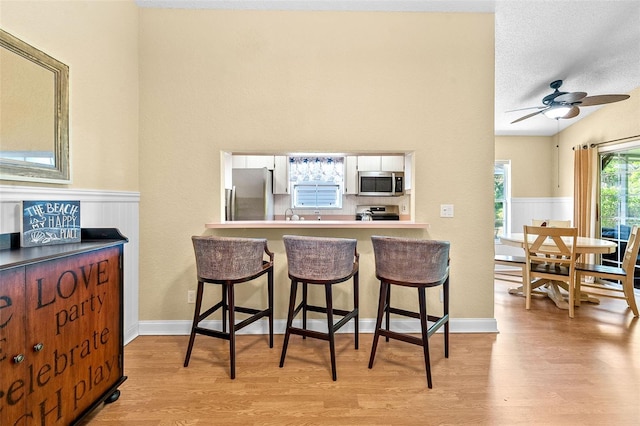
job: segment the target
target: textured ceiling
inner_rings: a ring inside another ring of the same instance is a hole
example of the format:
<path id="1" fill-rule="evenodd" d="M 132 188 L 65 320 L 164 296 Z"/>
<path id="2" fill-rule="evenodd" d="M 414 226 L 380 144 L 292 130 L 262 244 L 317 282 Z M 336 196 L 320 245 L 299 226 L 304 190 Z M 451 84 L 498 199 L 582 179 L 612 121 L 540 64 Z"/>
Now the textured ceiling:
<path id="1" fill-rule="evenodd" d="M 562 91 L 572 92 L 577 91 L 587 92 L 589 96 L 604 94 L 626 94 L 640 86 L 640 0 L 498 0 L 494 1 L 484 0 L 311 0 L 137 0 L 137 4 L 143 7 L 284 10 L 351 10 L 441 12 L 495 12 L 495 135 L 552 135 L 597 110 L 601 106 L 583 107 L 576 118 L 555 121 L 540 114 L 516 124 L 509 124 L 514 120 L 536 110 L 505 112 L 514 109 L 541 106 L 542 98 L 553 91 L 548 85 L 555 80 L 564 80 Z"/>
<path id="2" fill-rule="evenodd" d="M 557 121 L 539 115 L 515 124 L 509 122 L 536 110 L 505 112 L 514 109 L 542 105 L 541 101 L 544 96 L 553 92 L 549 85 L 552 81 L 560 79 L 564 81 L 561 91 L 578 91 L 587 92 L 589 96 L 603 94 L 628 94 L 631 90 L 640 87 L 640 1 L 497 1 L 495 12 L 496 39 L 495 96 L 495 133 L 499 135 L 550 135 L 568 126 L 600 108 L 599 106 L 583 107 L 576 118 Z"/>

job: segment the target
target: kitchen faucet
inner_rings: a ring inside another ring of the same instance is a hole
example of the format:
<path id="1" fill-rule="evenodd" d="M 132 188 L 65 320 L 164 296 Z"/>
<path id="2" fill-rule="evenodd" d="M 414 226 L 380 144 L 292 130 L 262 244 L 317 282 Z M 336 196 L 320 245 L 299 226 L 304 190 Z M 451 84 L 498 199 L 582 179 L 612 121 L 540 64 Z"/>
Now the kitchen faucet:
<path id="1" fill-rule="evenodd" d="M 285 220 L 291 220 L 291 219 L 294 214 L 294 212 L 292 208 L 286 208 L 284 216 L 285 216 Z"/>

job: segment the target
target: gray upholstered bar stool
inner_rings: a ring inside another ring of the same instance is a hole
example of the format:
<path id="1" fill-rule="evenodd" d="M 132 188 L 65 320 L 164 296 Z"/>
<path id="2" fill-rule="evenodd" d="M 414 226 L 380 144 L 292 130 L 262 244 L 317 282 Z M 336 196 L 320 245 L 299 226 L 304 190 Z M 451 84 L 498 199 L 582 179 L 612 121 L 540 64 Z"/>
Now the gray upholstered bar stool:
<path id="1" fill-rule="evenodd" d="M 192 239 L 195 252 L 198 284 L 194 315 L 188 347 L 184 363 L 185 368 L 189 363 L 190 357 L 196 334 L 200 334 L 223 339 L 230 340 L 230 378 L 235 379 L 235 332 L 264 317 L 268 317 L 269 339 L 269 346 L 273 348 L 273 253 L 269 251 L 266 239 L 262 239 L 204 236 L 193 236 Z M 235 285 L 253 280 L 267 273 L 267 287 L 268 307 L 264 309 L 259 309 L 236 306 L 234 292 Z M 205 283 L 218 284 L 222 286 L 221 300 L 203 313 L 201 311 Z M 200 326 L 200 322 L 208 317 L 222 307 L 222 331 L 214 330 Z M 235 319 L 236 312 L 251 315 L 236 325 Z M 228 312 L 229 330 L 227 333 L 227 314 Z M 266 253 L 268 260 L 264 259 Z"/>
<path id="2" fill-rule="evenodd" d="M 354 318 L 355 338 L 355 349 L 358 349 L 358 291 L 359 255 L 357 251 L 357 240 L 353 239 L 315 237 L 285 235 L 283 237 L 288 263 L 288 275 L 291 280 L 290 298 L 285 336 L 280 363 L 280 367 L 283 367 L 291 334 L 320 339 L 329 341 L 330 348 L 332 375 L 333 380 L 337 380 L 334 333 Z M 337 309 L 333 307 L 332 292 L 333 285 L 344 282 L 353 277 L 353 306 L 352 310 Z M 328 331 L 324 333 L 307 329 L 307 311 L 326 313 Z M 307 300 L 307 284 L 318 285 L 323 285 L 325 289 L 326 306 L 322 307 L 309 304 Z M 302 328 L 293 326 L 293 319 L 302 309 Z M 298 283 L 302 283 L 302 299 L 300 304 L 296 305 Z M 334 324 L 333 315 L 343 316 Z"/>
<path id="3" fill-rule="evenodd" d="M 369 365 L 372 368 L 380 335 L 385 336 L 386 340 L 392 338 L 424 347 L 423 348 L 428 387 L 432 388 L 428 338 L 444 325 L 444 355 L 448 359 L 449 334 L 449 242 L 441 241 L 376 236 L 372 236 L 377 278 L 381 282 L 377 318 Z M 391 285 L 396 285 L 416 288 L 418 292 L 419 312 L 408 311 L 390 306 Z M 420 320 L 421 330 L 421 338 L 389 330 L 391 313 Z M 443 285 L 443 316 L 428 315 L 426 308 L 426 288 Z M 386 315 L 385 328 L 382 328 L 382 317 Z M 428 321 L 433 323 L 430 327 Z"/>

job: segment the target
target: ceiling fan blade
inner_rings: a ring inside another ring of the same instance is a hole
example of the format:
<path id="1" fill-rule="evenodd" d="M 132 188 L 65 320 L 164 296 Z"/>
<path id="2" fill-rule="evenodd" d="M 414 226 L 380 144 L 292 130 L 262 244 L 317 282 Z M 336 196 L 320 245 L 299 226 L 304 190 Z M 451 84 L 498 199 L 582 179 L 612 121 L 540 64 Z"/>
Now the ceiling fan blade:
<path id="1" fill-rule="evenodd" d="M 543 109 L 548 107 L 542 106 L 535 106 L 533 107 L 528 107 L 516 109 L 505 111 L 506 113 L 513 112 L 528 110 L 533 109 Z"/>
<path id="2" fill-rule="evenodd" d="M 567 119 L 575 117 L 580 114 L 580 109 L 576 106 L 572 106 L 568 113 L 561 117 L 563 119 Z"/>
<path id="3" fill-rule="evenodd" d="M 579 104 L 581 106 L 592 106 L 611 103 L 622 101 L 628 99 L 631 95 L 621 94 L 610 94 L 606 95 L 589 96 L 582 99 Z"/>
<path id="4" fill-rule="evenodd" d="M 553 102 L 567 103 L 571 103 L 576 102 L 586 97 L 588 93 L 584 92 L 568 92 L 570 93 L 565 93 L 558 96 L 554 98 Z"/>
<path id="5" fill-rule="evenodd" d="M 511 124 L 513 124 L 524 120 L 532 117 L 536 115 L 540 114 L 545 110 L 541 110 L 524 116 L 517 119 L 511 122 Z"/>

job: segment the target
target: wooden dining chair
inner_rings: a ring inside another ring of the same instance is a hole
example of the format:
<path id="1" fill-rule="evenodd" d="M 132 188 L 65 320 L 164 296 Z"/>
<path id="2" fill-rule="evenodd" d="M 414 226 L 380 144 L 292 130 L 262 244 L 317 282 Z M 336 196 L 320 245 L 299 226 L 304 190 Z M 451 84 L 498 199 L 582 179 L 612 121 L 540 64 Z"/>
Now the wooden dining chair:
<path id="1" fill-rule="evenodd" d="M 575 273 L 577 228 L 535 227 L 524 225 L 524 245 L 526 260 L 524 271 L 524 289 L 526 300 L 525 306 L 528 311 L 531 305 L 531 298 L 533 287 L 533 280 L 550 280 L 553 287 L 555 281 L 566 282 L 569 295 L 569 317 L 574 318 L 575 296 Z"/>
<path id="2" fill-rule="evenodd" d="M 496 254 L 494 256 L 494 278 L 509 281 L 518 282 L 523 278 L 522 269 L 526 263 L 526 258 L 523 256 L 519 256 Z M 566 228 L 571 226 L 571 220 L 532 219 L 532 226 L 544 226 L 562 228 Z M 505 266 L 508 268 L 497 268 L 497 266 Z"/>
<path id="3" fill-rule="evenodd" d="M 523 256 L 512 255 L 494 254 L 494 279 L 499 279 L 505 281 L 522 282 L 522 269 L 526 263 L 526 258 Z M 498 268 L 498 266 L 505 266 L 508 268 Z"/>
<path id="4" fill-rule="evenodd" d="M 596 289 L 598 291 L 582 290 L 582 293 L 586 293 L 598 297 L 606 297 L 626 300 L 635 317 L 639 316 L 634 293 L 634 279 L 636 262 L 640 245 L 640 238 L 638 238 L 638 226 L 634 226 L 630 233 L 621 267 L 608 266 L 596 264 L 576 263 L 576 290 L 580 295 L 581 287 L 586 287 L 590 289 Z M 582 282 L 583 278 L 589 276 L 602 280 L 592 282 Z M 619 283 L 613 283 L 608 280 L 618 281 Z M 576 304 L 580 305 L 580 299 L 579 297 Z"/>
<path id="5" fill-rule="evenodd" d="M 540 219 L 532 219 L 532 221 L 531 225 L 534 226 L 538 226 L 559 227 L 566 228 L 571 226 L 571 220 L 560 220 Z"/>
<path id="6" fill-rule="evenodd" d="M 549 220 L 547 226 L 552 227 L 559 227 L 566 228 L 571 227 L 571 220 Z"/>

